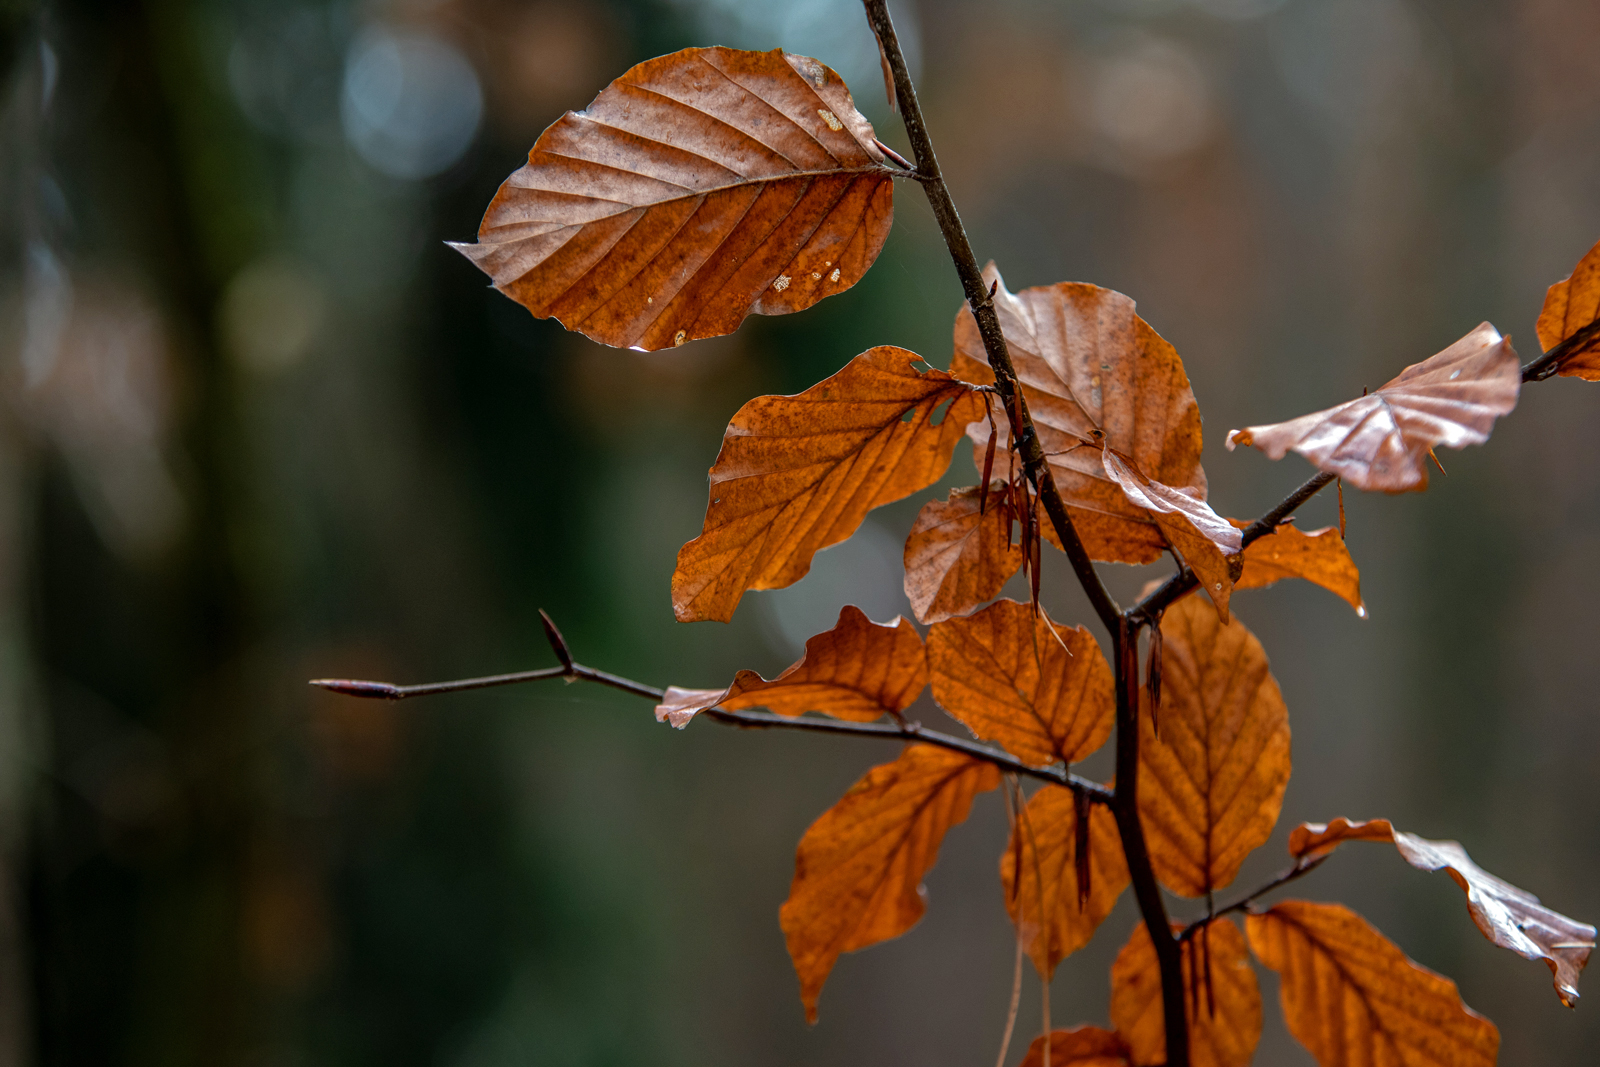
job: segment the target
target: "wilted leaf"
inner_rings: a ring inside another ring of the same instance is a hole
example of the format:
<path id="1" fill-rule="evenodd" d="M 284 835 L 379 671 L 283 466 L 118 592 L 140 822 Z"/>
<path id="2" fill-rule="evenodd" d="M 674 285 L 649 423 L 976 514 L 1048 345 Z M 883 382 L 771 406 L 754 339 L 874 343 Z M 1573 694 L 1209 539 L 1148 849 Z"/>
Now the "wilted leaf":
<path id="1" fill-rule="evenodd" d="M 1364 618 L 1366 611 L 1361 595 L 1359 573 L 1338 530 L 1332 527 L 1304 532 L 1285 522 L 1244 549 L 1244 568 L 1233 589 L 1248 589 L 1269 586 L 1284 578 L 1301 578 L 1319 585 L 1344 599 Z M 1249 524 L 1238 520 L 1229 520 L 1242 529 Z"/>
<path id="2" fill-rule="evenodd" d="M 795 874 L 788 899 L 780 909 L 780 920 L 799 978 L 808 1021 L 814 1021 L 820 991 L 838 956 L 898 936 L 916 923 L 926 909 L 921 880 L 934 864 L 945 832 L 966 819 L 974 795 L 997 787 L 1000 775 L 992 764 L 928 745 L 912 744 L 895 762 L 874 767 L 808 829 L 798 848 Z"/>
<path id="3" fill-rule="evenodd" d="M 812 710 L 840 719 L 869 722 L 888 714 L 897 716 L 918 697 L 927 684 L 927 665 L 922 640 L 910 622 L 898 617 L 887 624 L 874 624 L 858 607 L 844 606 L 835 628 L 807 639 L 804 657 L 769 682 L 753 671 L 741 670 L 726 690 L 685 690 L 673 687 L 656 711 L 657 719 L 681 729 L 699 712 L 716 705 L 731 711 L 763 706 L 781 715 L 796 716 Z"/>
<path id="4" fill-rule="evenodd" d="M 1407 369 L 1375 392 L 1338 406 L 1281 423 L 1231 431 L 1226 446 L 1251 445 L 1277 460 L 1292 448 L 1325 472 L 1338 475 L 1360 488 L 1394 493 L 1427 488 L 1427 456 L 1438 445 L 1457 449 L 1486 441 L 1496 419 L 1515 408 L 1522 380 L 1517 354 L 1493 326 L 1485 322 L 1449 348 Z"/>
<path id="5" fill-rule="evenodd" d="M 1132 503 L 1107 473 L 1099 449 L 1085 446 L 1102 430 L 1105 443 L 1128 457 L 1147 478 L 1168 487 L 1196 490 L 1203 500 L 1207 483 L 1200 462 L 1202 420 L 1182 364 L 1174 348 L 1136 315 L 1133 299 L 1087 283 L 1064 283 L 1009 293 L 992 262 L 984 271 L 985 282 L 999 284 L 994 303 L 1022 389 L 1059 490 L 1090 556 L 1098 560 L 1148 564 L 1158 558 L 1167 543 L 1153 515 Z M 974 317 L 964 304 L 955 321 L 953 375 L 985 385 L 993 380 Z M 990 430 L 986 422 L 971 426 L 980 467 Z M 1008 453 L 997 456 L 998 478 L 1009 474 Z M 1002 445 L 1010 439 L 1006 424 L 998 423 Z"/>
<path id="6" fill-rule="evenodd" d="M 1461 1002 L 1455 983 L 1416 964 L 1361 917 L 1339 905 L 1286 900 L 1265 913 L 1246 917 L 1248 940 L 1259 961 L 1281 975 L 1280 996 L 1288 1030 L 1309 1049 L 1323 1067 L 1369 1067 L 1378 1063 L 1410 1067 L 1493 1067 L 1500 1039 L 1494 1025 Z"/>
<path id="7" fill-rule="evenodd" d="M 1147 512 L 1160 528 L 1167 541 L 1191 568 L 1224 622 L 1228 620 L 1228 605 L 1234 583 L 1228 558 L 1241 552 L 1242 540 L 1239 530 L 1209 507 L 1198 490 L 1174 488 L 1148 479 L 1115 450 L 1107 447 L 1102 457 L 1106 473 L 1122 490 L 1129 501 Z"/>
<path id="8" fill-rule="evenodd" d="M 1303 824 L 1292 831 L 1288 849 L 1298 859 L 1309 859 L 1327 854 L 1346 840 L 1391 841 L 1409 864 L 1423 871 L 1445 870 L 1466 893 L 1470 915 L 1486 939 L 1531 960 L 1544 960 L 1551 969 L 1555 988 L 1565 1006 L 1576 1007 L 1578 980 L 1595 944 L 1596 927 L 1572 919 L 1543 906 L 1537 897 L 1480 869 L 1458 842 L 1429 840 L 1393 828 L 1389 821 L 1381 819 L 1359 822 L 1339 818 L 1328 824 Z"/>
<path id="9" fill-rule="evenodd" d="M 747 315 L 792 313 L 855 284 L 875 259 L 891 227 L 893 174 L 837 73 L 808 57 L 717 48 L 692 48 L 640 64 L 606 87 L 584 112 L 568 113 L 540 136 L 524 165 L 501 185 L 480 226 L 477 243 L 454 245 L 493 278 L 494 286 L 532 311 L 606 344 L 654 350 L 733 332 Z"/>
<path id="10" fill-rule="evenodd" d="M 1263 1014 L 1259 989 L 1242 934 L 1231 921 L 1219 917 L 1182 945 L 1182 963 L 1190 1037 L 1190 1061 L 1193 1067 L 1244 1067 L 1249 1064 L 1261 1035 Z M 1132 1065 L 1145 1067 L 1166 1062 L 1162 988 L 1157 957 L 1146 926 L 1140 922 L 1113 964 L 1110 1017 L 1128 1047 Z"/>
<path id="11" fill-rule="evenodd" d="M 1083 1026 L 1069 1030 L 1055 1030 L 1047 1034 L 1042 1034 L 1033 1041 L 1019 1067 L 1043 1067 L 1045 1042 L 1049 1042 L 1051 1067 L 1128 1067 L 1129 1062 L 1123 1042 L 1117 1034 L 1093 1026 Z"/>
<path id="12" fill-rule="evenodd" d="M 1011 528 L 1014 518 L 1008 494 L 1002 487 L 983 494 L 978 487 L 952 490 L 946 502 L 931 501 L 922 507 L 906 541 L 904 555 L 905 591 L 918 620 L 928 625 L 964 613 L 996 596 L 1022 563 L 1022 549 L 1011 542 Z M 982 496 L 985 510 L 978 511 Z"/>
<path id="13" fill-rule="evenodd" d="M 938 370 L 916 371 L 917 355 L 906 350 L 887 346 L 867 350 L 830 378 L 795 396 L 763 396 L 744 404 L 729 424 L 720 454 L 710 472 L 711 497 L 702 534 L 681 549 L 673 579 L 673 601 L 678 621 L 729 620 L 745 590 L 786 587 L 806 575 L 815 552 L 849 538 L 870 509 L 921 490 L 942 476 L 968 421 L 983 417 L 984 401 L 969 386 Z"/>
<path id="14" fill-rule="evenodd" d="M 1112 675 L 1097 642 L 1085 628 L 1054 625 L 1042 611 L 1036 618 L 1029 606 L 1008 599 L 997 602 L 971 616 L 949 620 L 934 625 L 928 633 L 928 660 L 935 701 L 982 739 L 998 743 L 1022 761 L 1035 765 L 1079 761 L 1100 747 L 1109 735 L 1116 710 Z"/>
<path id="15" fill-rule="evenodd" d="M 1146 698 L 1141 709 L 1139 806 L 1156 875 L 1169 889 L 1182 896 L 1197 897 L 1232 883 L 1245 857 L 1271 835 L 1290 773 L 1290 734 L 1286 708 L 1259 641 L 1236 619 L 1225 627 L 1199 599 L 1187 596 L 1167 609 L 1163 623 L 1163 678 L 1158 734 Z"/>
<path id="16" fill-rule="evenodd" d="M 1580 261 L 1569 277 L 1549 287 L 1536 327 L 1542 348 L 1547 351 L 1582 330 L 1588 329 L 1589 336 L 1561 361 L 1560 375 L 1578 377 L 1591 381 L 1600 381 L 1600 332 L 1593 327 L 1600 318 L 1600 243 L 1597 243 Z"/>
<path id="17" fill-rule="evenodd" d="M 1039 973 L 1048 981 L 1060 961 L 1088 943 L 1130 881 L 1114 817 L 1103 804 L 1090 805 L 1090 883 L 1087 903 L 1081 903 L 1076 861 L 1077 812 L 1073 793 L 1065 787 L 1045 785 L 1031 798 L 1016 821 L 1000 868 L 1007 909 Z"/>

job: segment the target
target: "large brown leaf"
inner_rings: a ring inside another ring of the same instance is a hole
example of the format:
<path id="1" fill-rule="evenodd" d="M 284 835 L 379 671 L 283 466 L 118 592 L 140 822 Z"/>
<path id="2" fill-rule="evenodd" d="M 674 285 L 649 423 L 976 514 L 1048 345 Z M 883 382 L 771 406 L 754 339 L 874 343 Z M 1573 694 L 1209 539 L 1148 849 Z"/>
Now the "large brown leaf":
<path id="1" fill-rule="evenodd" d="M 921 490 L 942 476 L 967 423 L 984 415 L 982 396 L 940 370 L 916 371 L 919 357 L 907 350 L 886 346 L 867 350 L 830 378 L 795 396 L 761 396 L 745 404 L 729 423 L 719 455 L 710 472 L 711 496 L 702 534 L 681 549 L 672 582 L 674 607 L 679 621 L 729 620 L 745 590 L 785 587 L 805 576 L 816 551 L 849 538 L 870 509 Z"/>
<path id="2" fill-rule="evenodd" d="M 1106 470 L 1099 448 L 1091 447 L 1096 429 L 1148 479 L 1168 487 L 1195 490 L 1203 501 L 1207 483 L 1200 462 L 1202 420 L 1181 361 L 1173 347 L 1136 315 L 1134 301 L 1120 293 L 1083 283 L 1064 283 L 1009 293 L 992 262 L 984 271 L 985 282 L 998 285 L 994 303 L 1022 389 L 1056 482 L 1084 545 L 1093 559 L 1144 564 L 1156 560 L 1167 543 L 1154 515 L 1132 502 Z M 953 375 L 987 385 L 993 377 L 972 312 L 964 304 L 955 321 Z M 970 427 L 980 468 L 990 432 L 987 421 Z M 1001 451 L 995 462 L 1002 478 L 1009 469 L 1008 453 Z M 1010 437 L 1004 421 L 997 424 L 1003 446 Z"/>
<path id="3" fill-rule="evenodd" d="M 1244 1067 L 1250 1062 L 1261 1035 L 1263 1011 L 1256 975 L 1250 963 L 1244 937 L 1231 920 L 1216 919 L 1182 945 L 1182 963 L 1190 1037 L 1190 1063 L 1195 1067 Z M 1162 989 L 1157 957 L 1146 926 L 1140 922 L 1113 964 L 1110 1012 L 1113 1024 L 1129 1049 L 1132 1065 L 1143 1067 L 1165 1063 L 1166 1055 Z"/>
<path id="4" fill-rule="evenodd" d="M 1230 431 L 1226 447 L 1255 446 L 1273 459 L 1281 459 L 1289 449 L 1300 453 L 1324 472 L 1335 474 L 1364 489 L 1395 493 L 1428 487 L 1427 456 L 1438 445 L 1457 449 L 1486 442 L 1496 419 L 1515 408 L 1522 380 L 1516 351 L 1487 321 L 1441 352 L 1411 367 L 1369 395 L 1282 423 Z"/>
<path id="5" fill-rule="evenodd" d="M 933 624 L 963 613 L 995 597 L 1023 562 L 1022 549 L 1011 541 L 1011 529 L 1014 518 L 1009 494 L 1002 488 L 983 494 L 978 487 L 951 490 L 946 501 L 931 501 L 922 507 L 907 539 L 904 552 L 905 591 L 919 622 Z"/>
<path id="6" fill-rule="evenodd" d="M 928 745 L 912 744 L 895 762 L 874 767 L 808 829 L 798 848 L 795 874 L 788 899 L 780 909 L 780 920 L 798 976 L 808 1021 L 814 1021 L 821 988 L 839 955 L 898 936 L 916 923 L 926 909 L 921 880 L 934 864 L 945 832 L 966 819 L 974 795 L 997 787 L 1000 774 L 992 764 Z"/>
<path id="7" fill-rule="evenodd" d="M 1346 601 L 1365 619 L 1367 613 L 1360 592 L 1360 575 L 1338 529 L 1331 527 L 1305 532 L 1286 522 L 1244 549 L 1242 574 L 1234 584 L 1234 590 L 1266 587 L 1286 578 L 1301 578 L 1328 589 Z M 1229 520 L 1242 529 L 1249 524 L 1239 520 Z"/>
<path id="8" fill-rule="evenodd" d="M 1069 1030 L 1055 1030 L 1047 1034 L 1042 1034 L 1033 1041 L 1019 1067 L 1043 1067 L 1045 1043 L 1049 1043 L 1051 1067 L 1128 1067 L 1127 1051 L 1120 1037 L 1115 1033 L 1091 1026 L 1083 1026 Z"/>
<path id="9" fill-rule="evenodd" d="M 1085 628 L 1054 625 L 1042 611 L 1036 616 L 1030 607 L 1008 599 L 997 602 L 971 616 L 947 620 L 932 627 L 928 635 L 928 660 L 935 701 L 982 739 L 997 742 L 1022 761 L 1035 765 L 1079 761 L 1100 747 L 1109 735 L 1116 710 L 1112 675 L 1097 642 Z"/>
<path id="10" fill-rule="evenodd" d="M 1232 883 L 1245 857 L 1271 835 L 1290 773 L 1290 735 L 1286 708 L 1260 642 L 1236 619 L 1225 627 L 1199 599 L 1187 596 L 1167 609 L 1162 625 L 1163 649 L 1159 723 L 1153 722 L 1147 693 L 1141 709 L 1139 807 L 1157 877 L 1180 896 L 1197 897 Z"/>
<path id="11" fill-rule="evenodd" d="M 790 717 L 814 710 L 838 719 L 869 722 L 888 714 L 897 717 L 918 697 L 927 684 L 927 666 L 922 640 L 911 622 L 898 617 L 887 624 L 874 624 L 858 607 L 847 605 L 842 609 L 835 628 L 807 639 L 804 656 L 770 682 L 751 670 L 741 670 L 726 690 L 688 690 L 672 687 L 656 711 L 657 718 L 681 730 L 699 712 L 716 705 L 730 711 L 762 707 Z"/>
<path id="12" fill-rule="evenodd" d="M 1062 786 L 1045 785 L 1030 799 L 1016 821 L 1000 869 L 1007 909 L 1039 974 L 1049 981 L 1060 961 L 1088 943 L 1130 881 L 1114 818 L 1104 805 L 1091 805 L 1089 821 L 1089 891 L 1085 902 L 1080 895 L 1076 859 L 1077 809 L 1073 793 Z"/>
<path id="13" fill-rule="evenodd" d="M 475 244 L 454 245 L 492 278 L 494 285 L 540 317 L 550 317 L 604 344 L 653 350 L 733 332 L 749 313 L 780 314 L 797 311 L 855 284 L 875 259 L 891 227 L 893 174 L 839 76 L 817 61 L 801 56 L 693 47 L 639 64 L 605 88 L 584 112 L 566 114 L 538 138 L 525 165 L 503 183 L 486 212 Z"/>
<path id="14" fill-rule="evenodd" d="M 1369 1067 L 1382 1064 L 1409 1067 L 1493 1067 L 1500 1039 L 1495 1026 L 1462 1003 L 1454 982 L 1418 965 L 1358 915 L 1339 905 L 1286 900 L 1264 913 L 1246 917 L 1246 930 L 1251 948 L 1262 963 L 1280 974 L 1280 999 L 1288 1029 L 1314 1055 L 1322 1067 Z"/>
<path id="15" fill-rule="evenodd" d="M 1328 824 L 1303 824 L 1290 833 L 1289 850 L 1298 859 L 1310 859 L 1327 854 L 1347 839 L 1391 842 L 1407 862 L 1422 871 L 1445 870 L 1466 893 L 1470 916 L 1487 939 L 1528 959 L 1545 961 L 1552 972 L 1554 986 L 1564 1005 L 1575 1008 L 1578 997 L 1578 980 L 1595 944 L 1596 928 L 1544 907 L 1537 897 L 1480 869 L 1458 842 L 1432 840 L 1394 829 L 1389 820 L 1352 821 L 1341 817 Z"/>
<path id="16" fill-rule="evenodd" d="M 1597 243 L 1579 262 L 1569 277 L 1549 287 L 1536 327 L 1541 346 L 1547 351 L 1582 330 L 1588 330 L 1588 341 L 1576 343 L 1575 349 L 1562 359 L 1559 374 L 1600 382 L 1600 331 L 1594 327 L 1600 320 L 1600 243 Z"/>

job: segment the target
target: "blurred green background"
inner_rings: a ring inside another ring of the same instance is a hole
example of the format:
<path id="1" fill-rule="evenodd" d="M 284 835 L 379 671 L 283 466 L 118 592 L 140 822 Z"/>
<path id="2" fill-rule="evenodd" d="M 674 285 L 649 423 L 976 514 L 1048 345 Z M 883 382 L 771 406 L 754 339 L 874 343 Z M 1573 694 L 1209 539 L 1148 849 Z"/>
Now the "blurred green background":
<path id="1" fill-rule="evenodd" d="M 900 343 L 944 366 L 959 292 L 919 191 L 902 185 L 895 234 L 863 283 L 801 316 L 748 322 L 737 336 L 652 355 L 604 349 L 525 314 L 442 241 L 471 239 L 485 204 L 543 127 L 638 60 L 696 43 L 791 49 L 839 68 L 888 143 L 906 145 L 882 100 L 875 48 L 855 0 L 149 0 L 0 0 L 0 1066 L 991 1063 L 1003 1024 L 1014 948 L 995 876 L 1005 817 L 992 794 L 947 841 L 919 929 L 840 963 L 807 1029 L 777 922 L 799 834 L 889 745 L 655 725 L 645 702 L 559 683 L 385 706 L 309 691 L 304 680 L 326 674 L 417 681 L 548 665 L 536 609 L 549 608 L 583 661 L 659 684 L 722 685 L 741 666 L 776 672 L 849 600 L 883 621 L 901 609 L 899 545 L 920 500 L 885 508 L 792 589 L 748 596 L 731 626 L 674 624 L 667 589 L 676 549 L 698 532 L 722 426 L 750 395 L 805 389 L 872 344 Z M 999 260 L 1012 289 L 1076 278 L 1122 289 L 1183 355 L 1207 420 L 1211 499 L 1224 514 L 1257 515 L 1307 475 L 1304 463 L 1220 449 L 1227 428 L 1281 419 L 1356 395 L 1491 318 L 1531 358 L 1541 296 L 1600 235 L 1600 5 L 1588 0 L 909 0 L 896 6 L 943 162 L 981 258 Z M 1425 496 L 1346 499 L 1370 620 L 1309 585 L 1240 595 L 1235 610 L 1264 638 L 1292 712 L 1296 766 L 1278 835 L 1245 867 L 1241 887 L 1279 869 L 1286 828 L 1301 820 L 1384 815 L 1425 836 L 1461 838 L 1479 862 L 1576 917 L 1600 917 L 1600 387 L 1561 380 L 1533 387 L 1487 448 L 1451 453 Z M 1594 1006 L 1562 1010 L 1541 967 L 1489 946 L 1471 926 L 1457 888 L 1377 847 L 1351 849 L 1299 887 L 1306 897 L 1349 901 L 1500 1025 L 1505 1065 L 1588 1066 L 1600 1041 Z M 1106 1022 L 1106 966 L 1137 918 L 1126 897 L 1091 948 L 1062 967 L 1051 1001 L 1055 1023 Z M 1309 1065 L 1277 1020 L 1274 977 L 1262 973 L 1269 1010 L 1259 1063 Z M 1058 555 L 1047 564 L 1046 601 L 1067 622 L 1091 618 Z M 1039 1025 L 1039 995 L 1029 973 L 1013 1064 Z M 1334 521 L 1331 495 L 1303 511 L 1306 528 Z M 1150 575 L 1106 568 L 1124 598 Z M 976 480 L 962 449 L 947 484 Z"/>

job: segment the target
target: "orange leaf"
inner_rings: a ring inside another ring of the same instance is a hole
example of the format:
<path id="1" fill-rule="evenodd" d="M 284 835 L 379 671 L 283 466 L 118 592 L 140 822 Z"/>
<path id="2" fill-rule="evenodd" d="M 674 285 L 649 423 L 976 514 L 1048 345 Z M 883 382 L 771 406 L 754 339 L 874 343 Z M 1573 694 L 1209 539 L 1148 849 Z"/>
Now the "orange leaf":
<path id="1" fill-rule="evenodd" d="M 1088 943 L 1130 881 L 1114 817 L 1103 804 L 1090 806 L 1090 883 L 1087 903 L 1081 905 L 1076 863 L 1077 810 L 1073 793 L 1065 787 L 1045 785 L 1030 799 L 1015 825 L 1000 867 L 1007 909 L 1039 973 L 1048 981 L 1060 961 Z"/>
<path id="2" fill-rule="evenodd" d="M 1311 859 L 1328 854 L 1345 840 L 1391 841 L 1410 865 L 1427 872 L 1445 870 L 1466 893 L 1470 915 L 1487 940 L 1531 960 L 1544 960 L 1550 968 L 1557 993 L 1565 1006 L 1576 1007 L 1578 980 L 1594 946 L 1597 932 L 1594 926 L 1571 919 L 1542 905 L 1536 897 L 1480 869 L 1458 842 L 1429 840 L 1393 828 L 1391 822 L 1382 819 L 1358 822 L 1339 817 L 1329 824 L 1303 824 L 1292 831 L 1288 849 L 1298 859 Z"/>
<path id="3" fill-rule="evenodd" d="M 1276 461 L 1293 448 L 1323 471 L 1342 477 L 1360 488 L 1395 493 L 1428 487 L 1427 459 L 1429 452 L 1440 445 L 1457 449 L 1486 442 L 1496 418 L 1514 409 L 1520 391 L 1521 371 L 1516 352 L 1491 324 L 1485 322 L 1449 348 L 1407 369 L 1375 392 L 1338 406 L 1281 423 L 1232 431 L 1226 440 L 1229 451 L 1238 445 L 1255 446 Z"/>
<path id="4" fill-rule="evenodd" d="M 934 864 L 945 832 L 966 819 L 974 795 L 998 787 L 999 771 L 991 764 L 929 745 L 913 744 L 895 762 L 874 767 L 808 829 L 799 846 L 791 892 L 780 911 L 780 922 L 801 983 L 801 996 L 809 1021 L 815 1022 L 819 993 L 838 956 L 900 935 L 918 921 L 926 908 L 921 881 Z"/>
<path id="5" fill-rule="evenodd" d="M 1263 1012 L 1257 979 L 1249 960 L 1244 937 L 1231 921 L 1219 917 L 1182 944 L 1182 963 L 1190 1037 L 1190 1063 L 1195 1067 L 1244 1067 L 1250 1062 L 1261 1035 Z M 1111 1020 L 1130 1050 L 1130 1061 L 1138 1067 L 1165 1063 L 1166 1055 L 1162 989 L 1157 957 L 1146 926 L 1140 922 L 1112 966 Z"/>
<path id="6" fill-rule="evenodd" d="M 540 317 L 551 317 L 601 343 L 654 350 L 733 332 L 747 315 L 792 313 L 853 285 L 875 261 L 892 222 L 892 176 L 866 119 L 858 112 L 838 74 L 807 56 L 695 47 L 639 64 L 605 88 L 584 112 L 569 112 L 539 136 L 525 164 L 501 185 L 480 226 L 477 243 L 453 245 L 492 277 L 495 286 Z"/>
<path id="7" fill-rule="evenodd" d="M 996 596 L 1022 563 L 1022 549 L 1011 542 L 1012 508 L 1003 486 L 988 491 L 983 513 L 979 513 L 980 488 L 951 490 L 946 502 L 931 501 L 922 507 L 908 537 L 904 551 L 905 591 L 919 621 L 928 625 L 964 613 Z"/>
<path id="8" fill-rule="evenodd" d="M 1169 889 L 1181 896 L 1197 897 L 1232 883 L 1245 857 L 1268 838 L 1277 819 L 1290 771 L 1290 735 L 1286 708 L 1259 641 L 1237 619 L 1225 626 L 1197 598 L 1187 597 L 1168 607 L 1163 623 L 1163 681 L 1157 735 L 1146 698 L 1141 709 L 1139 806 L 1156 874 Z"/>
<path id="9" fill-rule="evenodd" d="M 1265 913 L 1246 916 L 1246 930 L 1251 948 L 1262 963 L 1281 974 L 1280 997 L 1288 1030 L 1326 1067 L 1367 1067 L 1374 1064 L 1402 1064 L 1406 1067 L 1493 1067 L 1500 1040 L 1495 1026 L 1462 1003 L 1454 982 L 1418 965 L 1357 914 L 1339 905 L 1286 900 Z"/>
<path id="10" fill-rule="evenodd" d="M 1135 314 L 1135 302 L 1120 293 L 1083 283 L 1063 283 L 1010 294 L 992 262 L 984 271 L 985 282 L 1000 285 L 993 300 L 1007 344 L 1056 484 L 1092 559 L 1144 564 L 1156 560 L 1167 544 L 1155 517 L 1130 501 L 1105 468 L 1098 449 L 1079 447 L 1092 441 L 1095 429 L 1152 481 L 1205 494 L 1206 480 L 1200 464 L 1201 418 L 1181 361 L 1173 347 Z M 964 305 L 957 316 L 952 374 L 985 385 L 993 379 L 973 316 Z M 990 433 L 986 422 L 970 427 L 979 465 Z M 1009 474 L 1009 453 L 997 456 L 998 478 Z M 1010 437 L 1003 421 L 997 428 L 1003 445 Z"/>
<path id="11" fill-rule="evenodd" d="M 921 359 L 907 350 L 886 346 L 867 350 L 830 378 L 795 396 L 763 396 L 746 403 L 730 421 L 718 459 L 710 471 L 711 497 L 702 534 L 681 549 L 673 579 L 673 601 L 678 621 L 729 620 L 745 590 L 781 588 L 805 576 L 815 552 L 849 538 L 870 509 L 921 490 L 942 476 L 968 421 L 983 417 L 984 401 L 971 387 L 938 370 L 919 372 L 912 366 Z"/>
<path id="12" fill-rule="evenodd" d="M 1045 1042 L 1049 1042 L 1051 1067 L 1128 1067 L 1127 1051 L 1121 1039 L 1116 1033 L 1090 1026 L 1083 1026 L 1069 1030 L 1055 1030 L 1047 1034 L 1042 1034 L 1034 1040 L 1019 1067 L 1043 1067 Z"/>
<path id="13" fill-rule="evenodd" d="M 761 706 L 790 717 L 814 710 L 838 719 L 869 722 L 888 714 L 897 716 L 919 696 L 927 683 L 927 665 L 921 637 L 909 621 L 898 617 L 887 624 L 873 624 L 859 608 L 848 605 L 842 609 L 835 628 L 808 639 L 803 657 L 770 682 L 752 670 L 739 670 L 732 685 L 724 690 L 686 690 L 673 687 L 656 711 L 657 719 L 681 729 L 699 712 L 716 705 L 732 711 Z"/>
<path id="14" fill-rule="evenodd" d="M 1285 523 L 1245 547 L 1243 572 L 1234 584 L 1234 590 L 1266 587 L 1286 578 L 1302 578 L 1331 591 L 1346 601 L 1365 619 L 1367 613 L 1360 592 L 1360 575 L 1337 528 L 1329 527 L 1304 533 L 1292 524 Z M 1229 521 L 1242 529 L 1249 523 L 1238 520 Z"/>
<path id="15" fill-rule="evenodd" d="M 1108 446 L 1102 456 L 1105 472 L 1122 490 L 1129 501 L 1147 512 L 1159 527 L 1167 543 L 1173 547 L 1199 578 L 1201 586 L 1213 602 L 1222 621 L 1226 622 L 1233 581 L 1229 559 L 1241 552 L 1242 538 L 1238 529 L 1211 509 L 1197 490 L 1177 488 L 1149 480 L 1121 454 Z"/>
<path id="16" fill-rule="evenodd" d="M 1600 243 L 1597 243 L 1580 261 L 1569 277 L 1549 287 L 1536 327 L 1541 347 L 1547 351 L 1585 328 L 1589 330 L 1589 340 L 1580 344 L 1561 361 L 1560 375 L 1577 377 L 1591 381 L 1600 381 L 1600 331 L 1596 331 L 1595 324 L 1600 321 Z"/>
<path id="17" fill-rule="evenodd" d="M 1057 626 L 1041 611 L 1037 618 L 1027 606 L 1006 598 L 973 615 L 937 623 L 928 633 L 928 660 L 935 701 L 982 739 L 997 742 L 1023 762 L 1038 766 L 1079 761 L 1100 747 L 1109 735 L 1116 709 L 1111 671 L 1095 639 L 1085 628 Z"/>

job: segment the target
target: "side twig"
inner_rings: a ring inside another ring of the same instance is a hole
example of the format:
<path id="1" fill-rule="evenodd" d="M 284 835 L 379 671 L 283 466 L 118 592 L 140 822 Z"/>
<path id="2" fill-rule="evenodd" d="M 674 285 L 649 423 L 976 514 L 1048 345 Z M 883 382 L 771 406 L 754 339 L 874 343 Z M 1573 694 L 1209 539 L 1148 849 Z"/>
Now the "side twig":
<path id="1" fill-rule="evenodd" d="M 1556 345 L 1547 353 L 1525 366 L 1522 371 L 1522 379 L 1524 383 L 1543 381 L 1559 372 L 1561 363 L 1570 355 L 1585 347 L 1600 337 L 1600 319 L 1590 323 Z"/>
<path id="2" fill-rule="evenodd" d="M 1306 860 L 1300 860 L 1267 883 L 1237 901 L 1213 911 L 1205 917 L 1188 924 L 1178 937 L 1179 942 L 1189 940 L 1215 918 L 1235 912 L 1250 912 L 1257 899 L 1299 878 L 1320 866 L 1332 853 Z"/>

